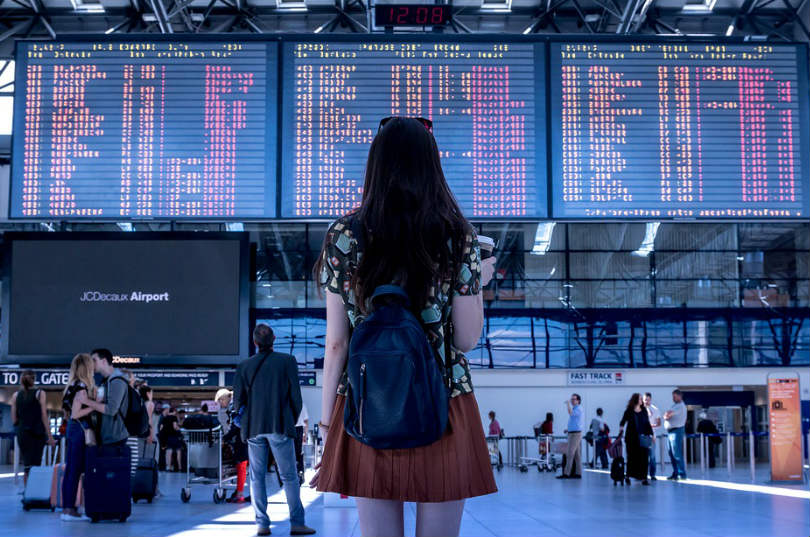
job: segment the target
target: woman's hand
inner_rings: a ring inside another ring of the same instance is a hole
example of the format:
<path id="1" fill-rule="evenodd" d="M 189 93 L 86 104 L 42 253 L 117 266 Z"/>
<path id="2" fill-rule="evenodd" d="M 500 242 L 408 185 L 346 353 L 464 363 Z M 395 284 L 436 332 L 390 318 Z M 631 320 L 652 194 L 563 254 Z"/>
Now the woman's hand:
<path id="1" fill-rule="evenodd" d="M 484 287 L 488 285 L 492 279 L 494 275 L 495 269 L 495 265 L 497 258 L 493 256 L 488 258 L 481 261 L 481 286 Z"/>
<path id="2" fill-rule="evenodd" d="M 323 463 L 319 463 L 314 467 L 315 473 L 313 477 L 309 483 L 310 488 L 314 488 L 313 489 L 317 487 L 320 475 L 320 471 L 322 464 Z"/>

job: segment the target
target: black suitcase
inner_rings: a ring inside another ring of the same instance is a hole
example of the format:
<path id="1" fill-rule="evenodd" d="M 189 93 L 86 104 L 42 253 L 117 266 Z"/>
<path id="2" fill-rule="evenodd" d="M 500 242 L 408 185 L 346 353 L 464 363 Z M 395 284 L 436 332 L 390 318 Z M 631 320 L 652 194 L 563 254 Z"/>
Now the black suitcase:
<path id="1" fill-rule="evenodd" d="M 625 462 L 622 456 L 614 457 L 611 463 L 610 475 L 615 487 L 620 481 L 624 487 L 625 469 Z"/>
<path id="2" fill-rule="evenodd" d="M 154 456 L 155 450 L 155 444 L 147 444 L 145 451 L 144 456 L 139 459 L 137 467 L 133 477 L 132 486 L 132 501 L 136 503 L 139 500 L 145 500 L 149 503 L 151 503 L 156 494 L 158 482 L 158 466 Z M 152 456 L 148 456 L 151 452 Z"/>
<path id="3" fill-rule="evenodd" d="M 85 513 L 94 523 L 103 520 L 111 519 L 125 522 L 131 513 L 131 485 L 130 450 L 127 445 L 113 447 L 109 446 L 91 446 L 87 448 L 84 482 L 84 491 Z"/>

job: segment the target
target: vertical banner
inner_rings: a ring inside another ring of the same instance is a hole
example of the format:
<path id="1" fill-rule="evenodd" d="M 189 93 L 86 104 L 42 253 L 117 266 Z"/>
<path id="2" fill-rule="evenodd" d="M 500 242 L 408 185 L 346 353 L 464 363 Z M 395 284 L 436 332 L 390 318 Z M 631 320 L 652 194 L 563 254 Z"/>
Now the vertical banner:
<path id="1" fill-rule="evenodd" d="M 799 377 L 768 377 L 769 431 L 771 474 L 772 481 L 802 481 L 802 448 Z"/>

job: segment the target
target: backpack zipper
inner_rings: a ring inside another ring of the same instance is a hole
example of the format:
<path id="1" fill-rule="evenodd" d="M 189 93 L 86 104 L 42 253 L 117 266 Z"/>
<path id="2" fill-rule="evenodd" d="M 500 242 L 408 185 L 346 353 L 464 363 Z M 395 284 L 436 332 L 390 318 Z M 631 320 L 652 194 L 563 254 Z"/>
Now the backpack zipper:
<path id="1" fill-rule="evenodd" d="M 366 364 L 364 363 L 360 365 L 361 388 L 361 395 L 359 413 L 359 431 L 361 435 L 364 435 L 363 424 L 363 413 L 365 398 L 365 376 Z"/>

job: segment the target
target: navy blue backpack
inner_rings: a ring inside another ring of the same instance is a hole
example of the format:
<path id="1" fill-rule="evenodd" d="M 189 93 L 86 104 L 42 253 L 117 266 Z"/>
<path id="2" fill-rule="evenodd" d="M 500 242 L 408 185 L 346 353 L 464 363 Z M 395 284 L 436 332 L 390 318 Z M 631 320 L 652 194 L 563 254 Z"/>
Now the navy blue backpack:
<path id="1" fill-rule="evenodd" d="M 396 300 L 386 300 L 355 328 L 350 341 L 347 369 L 349 385 L 344 414 L 344 426 L 347 433 L 362 443 L 377 449 L 410 448 L 428 445 L 440 439 L 447 428 L 449 393 L 444 374 L 435 357 L 434 352 L 418 319 L 410 310 L 408 295 L 401 287 L 394 285 L 383 285 L 376 288 L 371 299 L 372 304 L 380 297 L 394 297 Z"/>

